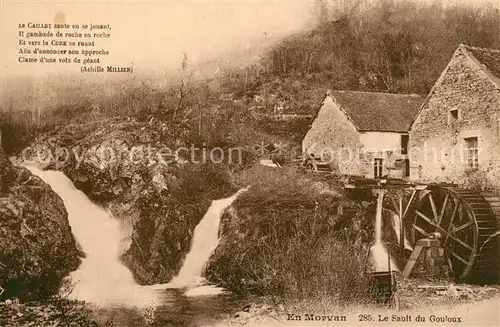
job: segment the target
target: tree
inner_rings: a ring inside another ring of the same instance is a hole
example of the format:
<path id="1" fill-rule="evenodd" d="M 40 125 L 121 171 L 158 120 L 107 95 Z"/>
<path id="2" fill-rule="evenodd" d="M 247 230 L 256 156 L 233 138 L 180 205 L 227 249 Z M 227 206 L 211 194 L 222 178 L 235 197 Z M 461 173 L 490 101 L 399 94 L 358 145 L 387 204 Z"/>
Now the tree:
<path id="1" fill-rule="evenodd" d="M 328 20 L 328 4 L 327 0 L 315 0 L 315 9 L 318 25 L 325 24 Z"/>
<path id="2" fill-rule="evenodd" d="M 178 89 L 179 95 L 178 93 L 179 99 L 177 105 L 174 109 L 174 112 L 173 116 L 175 120 L 178 112 L 184 108 L 185 100 L 186 96 L 191 92 L 191 86 L 192 72 L 188 68 L 188 59 L 187 54 L 183 52 L 183 57 L 181 65 L 182 70 L 181 75 L 180 85 Z"/>

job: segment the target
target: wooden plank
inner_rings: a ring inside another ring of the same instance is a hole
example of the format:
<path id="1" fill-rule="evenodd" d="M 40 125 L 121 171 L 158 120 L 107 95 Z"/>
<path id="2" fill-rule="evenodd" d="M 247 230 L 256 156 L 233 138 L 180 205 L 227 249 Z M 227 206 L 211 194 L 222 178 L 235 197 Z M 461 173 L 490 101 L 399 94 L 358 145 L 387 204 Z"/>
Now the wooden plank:
<path id="1" fill-rule="evenodd" d="M 436 290 L 447 290 L 448 288 L 448 286 L 444 285 L 419 285 L 418 284 L 417 289 L 427 290 L 429 289 Z"/>
<path id="2" fill-rule="evenodd" d="M 416 262 L 420 255 L 423 247 L 422 245 L 417 245 L 412 253 L 411 258 L 406 264 L 403 271 L 403 276 L 407 278 L 410 276 L 412 271 L 414 267 Z"/>
<path id="3" fill-rule="evenodd" d="M 468 222 L 463 225 L 455 227 L 449 232 L 451 233 L 455 233 L 464 229 L 472 225 L 472 222 L 470 221 Z"/>
<path id="4" fill-rule="evenodd" d="M 433 214 L 432 221 L 436 220 L 435 221 L 435 224 L 439 224 L 439 218 L 436 207 L 434 200 L 431 193 L 430 195 L 429 193 L 429 200 Z"/>
<path id="5" fill-rule="evenodd" d="M 492 203 L 493 202 L 488 202 L 489 206 L 493 208 L 499 208 L 500 206 L 500 202 L 496 202 Z"/>

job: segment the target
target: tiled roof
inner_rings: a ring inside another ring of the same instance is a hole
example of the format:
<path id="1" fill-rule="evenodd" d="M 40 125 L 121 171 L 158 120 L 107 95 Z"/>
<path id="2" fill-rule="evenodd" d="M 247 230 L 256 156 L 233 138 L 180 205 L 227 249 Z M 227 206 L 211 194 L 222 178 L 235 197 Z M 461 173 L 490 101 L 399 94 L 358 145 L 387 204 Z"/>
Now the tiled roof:
<path id="1" fill-rule="evenodd" d="M 500 79 L 500 50 L 494 49 L 480 48 L 463 45 L 460 46 L 467 50 L 469 54 L 470 54 L 481 64 L 481 68 L 486 70 L 487 73 L 491 74 L 495 83 L 498 83 Z"/>
<path id="2" fill-rule="evenodd" d="M 371 92 L 351 91 L 331 91 L 334 100 L 349 117 L 359 131 L 405 132 L 408 131 L 424 100 L 421 96 L 413 94 L 400 94 Z"/>

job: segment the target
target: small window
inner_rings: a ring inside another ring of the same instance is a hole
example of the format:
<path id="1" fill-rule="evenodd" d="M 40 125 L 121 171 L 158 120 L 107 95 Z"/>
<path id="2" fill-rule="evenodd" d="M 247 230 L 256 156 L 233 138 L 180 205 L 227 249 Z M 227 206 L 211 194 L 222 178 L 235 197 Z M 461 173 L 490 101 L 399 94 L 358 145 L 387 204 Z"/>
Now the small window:
<path id="1" fill-rule="evenodd" d="M 466 147 L 466 166 L 471 169 L 478 168 L 479 160 L 478 156 L 479 150 L 478 143 L 478 139 L 477 137 L 473 137 L 471 138 L 467 138 L 465 139 Z"/>
<path id="2" fill-rule="evenodd" d="M 375 158 L 374 161 L 374 178 L 378 178 L 382 177 L 383 161 L 383 159 L 379 158 Z"/>
<path id="3" fill-rule="evenodd" d="M 448 119 L 449 123 L 455 122 L 455 121 L 459 120 L 460 116 L 459 110 L 457 109 L 453 109 L 449 111 L 449 115 Z"/>
<path id="4" fill-rule="evenodd" d="M 409 135 L 401 135 L 401 154 L 408 154 L 408 147 L 409 139 Z"/>

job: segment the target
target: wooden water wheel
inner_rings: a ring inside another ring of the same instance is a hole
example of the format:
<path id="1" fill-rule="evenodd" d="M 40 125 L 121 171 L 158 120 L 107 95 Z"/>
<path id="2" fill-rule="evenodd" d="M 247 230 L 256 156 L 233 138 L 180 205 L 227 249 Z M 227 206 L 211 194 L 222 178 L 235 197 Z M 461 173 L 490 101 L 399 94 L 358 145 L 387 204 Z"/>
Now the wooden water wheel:
<path id="1" fill-rule="evenodd" d="M 439 233 L 441 242 L 446 254 L 450 269 L 457 280 L 472 280 L 476 278 L 480 279 L 492 272 L 495 264 L 495 255 L 493 245 L 483 246 L 486 240 L 497 231 L 495 216 L 490 205 L 479 193 L 470 190 L 451 187 L 433 186 L 428 188 L 418 203 L 414 212 L 411 235 L 414 242 L 421 238 L 428 237 L 435 233 Z"/>

